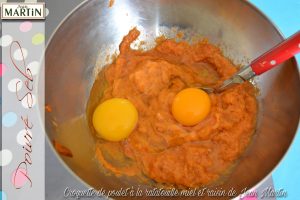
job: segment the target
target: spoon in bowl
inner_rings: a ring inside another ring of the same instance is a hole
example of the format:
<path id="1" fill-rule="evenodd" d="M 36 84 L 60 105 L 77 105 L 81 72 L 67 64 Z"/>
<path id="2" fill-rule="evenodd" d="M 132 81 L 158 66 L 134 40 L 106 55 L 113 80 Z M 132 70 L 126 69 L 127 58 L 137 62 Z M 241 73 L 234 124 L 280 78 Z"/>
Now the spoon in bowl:
<path id="1" fill-rule="evenodd" d="M 255 76 L 260 75 L 287 60 L 295 55 L 300 52 L 300 30 L 298 32 L 277 45 L 262 55 L 257 58 L 248 65 L 242 68 L 235 74 L 230 78 L 224 81 L 222 85 L 216 88 L 208 87 L 204 87 L 200 86 L 199 88 L 209 93 L 218 93 L 223 91 L 237 84 L 244 83 L 242 82 L 247 81 Z"/>

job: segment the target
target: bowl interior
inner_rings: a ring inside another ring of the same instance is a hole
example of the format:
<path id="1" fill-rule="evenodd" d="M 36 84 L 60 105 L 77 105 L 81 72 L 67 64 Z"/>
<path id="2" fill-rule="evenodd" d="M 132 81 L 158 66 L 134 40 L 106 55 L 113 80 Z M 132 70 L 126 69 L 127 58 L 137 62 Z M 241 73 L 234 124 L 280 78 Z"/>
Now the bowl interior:
<path id="1" fill-rule="evenodd" d="M 45 86 L 46 102 L 52 109 L 52 113 L 46 113 L 46 131 L 50 140 L 55 140 L 69 148 L 73 154 L 73 158 L 61 157 L 68 167 L 87 184 L 95 188 L 115 189 L 140 184 L 134 180 L 105 175 L 99 168 L 94 153 L 94 141 L 89 132 L 87 124 L 84 118 L 89 93 L 97 71 L 112 60 L 106 60 L 107 55 L 117 52 L 119 43 L 132 27 L 137 26 L 142 33 L 140 40 L 145 40 L 150 48 L 155 38 L 162 34 L 172 38 L 178 30 L 183 31 L 187 40 L 195 36 L 207 38 L 213 43 L 221 46 L 225 55 L 232 59 L 236 64 L 245 64 L 270 48 L 282 40 L 281 36 L 274 26 L 257 10 L 247 2 L 239 0 L 216 1 L 206 0 L 149 0 L 145 1 L 131 0 L 116 1 L 110 9 L 107 1 L 91 0 L 83 4 L 64 21 L 53 36 L 46 50 Z M 291 60 L 261 76 L 256 78 L 256 83 L 260 91 L 258 96 L 259 108 L 258 124 L 255 136 L 247 151 L 226 182 L 221 187 L 225 189 L 233 187 L 239 190 L 252 187 L 268 175 L 279 162 L 287 150 L 294 137 L 299 120 L 300 104 L 300 87 L 299 74 L 295 60 Z M 72 129 L 65 128 L 71 121 L 74 125 Z"/>

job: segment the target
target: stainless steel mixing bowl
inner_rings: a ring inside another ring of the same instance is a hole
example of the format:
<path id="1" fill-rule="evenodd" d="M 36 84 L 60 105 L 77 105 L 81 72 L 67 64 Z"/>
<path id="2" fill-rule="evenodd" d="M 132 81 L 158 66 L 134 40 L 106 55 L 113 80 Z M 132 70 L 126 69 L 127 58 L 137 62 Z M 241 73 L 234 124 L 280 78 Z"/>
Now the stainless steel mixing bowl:
<path id="1" fill-rule="evenodd" d="M 177 29 L 184 31 L 187 39 L 199 35 L 222 47 L 225 54 L 237 63 L 245 63 L 261 54 L 282 40 L 282 36 L 270 21 L 261 13 L 246 1 L 238 0 L 183 0 L 117 0 L 112 8 L 108 8 L 108 1 L 96 0 L 89 0 L 82 4 L 64 20 L 51 39 L 46 50 L 46 103 L 52 107 L 52 113 L 46 113 L 46 130 L 49 140 L 55 140 L 69 148 L 73 154 L 73 158 L 60 157 L 74 174 L 87 184 L 95 188 L 116 189 L 133 185 L 142 184 L 128 178 L 119 178 L 112 176 L 107 176 L 100 170 L 94 157 L 94 141 L 90 134 L 86 123 L 77 119 L 85 114 L 86 106 L 90 90 L 94 80 L 96 71 L 109 61 L 105 60 L 105 55 L 116 51 L 121 40 L 134 25 L 143 32 L 142 39 L 148 41 L 151 47 L 153 39 L 161 34 L 165 34 L 171 37 Z M 256 185 L 270 173 L 283 157 L 287 151 L 294 137 L 299 122 L 300 102 L 300 87 L 299 74 L 295 60 L 292 59 L 282 65 L 259 77 L 256 81 L 257 85 L 260 90 L 258 98 L 260 108 L 256 133 L 254 138 L 247 151 L 226 181 L 219 187 L 226 188 L 234 187 L 237 191 L 246 187 L 250 188 Z M 66 121 L 75 121 L 73 131 L 64 130 L 59 124 L 69 123 Z"/>

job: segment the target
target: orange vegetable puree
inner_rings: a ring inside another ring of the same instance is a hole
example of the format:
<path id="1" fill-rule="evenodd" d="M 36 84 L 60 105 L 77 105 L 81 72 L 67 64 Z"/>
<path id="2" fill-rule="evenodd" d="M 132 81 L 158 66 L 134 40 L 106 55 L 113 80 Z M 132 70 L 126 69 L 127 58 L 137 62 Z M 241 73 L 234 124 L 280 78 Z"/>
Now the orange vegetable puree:
<path id="1" fill-rule="evenodd" d="M 160 39 L 155 48 L 148 51 L 132 50 L 129 45 L 139 36 L 140 32 L 134 27 L 120 44 L 120 53 L 114 62 L 99 73 L 91 92 L 87 113 L 90 121 L 91 114 L 97 105 L 105 100 L 116 97 L 129 99 L 138 111 L 139 118 L 137 126 L 127 139 L 120 142 L 113 142 L 97 139 L 96 156 L 102 166 L 114 174 L 132 176 L 142 174 L 156 182 L 183 187 L 195 187 L 210 184 L 219 179 L 239 158 L 249 143 L 254 131 L 256 122 L 257 106 L 254 87 L 247 82 L 229 89 L 219 94 L 209 94 L 211 101 L 211 110 L 209 115 L 197 125 L 188 127 L 177 122 L 172 115 L 171 108 L 174 97 L 180 91 L 195 84 L 209 86 L 217 86 L 225 79 L 236 72 L 237 68 L 226 58 L 222 54 L 220 49 L 206 41 L 202 41 L 191 45 L 184 41 L 180 42 L 170 39 Z M 101 92 L 105 84 L 104 93 Z M 104 76 L 106 83 L 102 81 Z"/>

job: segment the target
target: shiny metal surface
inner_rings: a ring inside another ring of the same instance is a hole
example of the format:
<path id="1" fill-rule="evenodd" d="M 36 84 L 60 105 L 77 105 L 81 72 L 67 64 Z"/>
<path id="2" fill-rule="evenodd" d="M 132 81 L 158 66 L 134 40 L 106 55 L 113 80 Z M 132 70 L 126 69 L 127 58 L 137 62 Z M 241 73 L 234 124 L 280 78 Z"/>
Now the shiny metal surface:
<path id="1" fill-rule="evenodd" d="M 241 77 L 243 80 L 249 80 L 255 76 L 255 73 L 250 66 L 245 66 L 247 67 L 244 67 L 240 70 L 237 72 L 237 75 Z"/>
<path id="2" fill-rule="evenodd" d="M 52 106 L 52 112 L 46 114 L 46 131 L 50 141 L 54 139 L 68 147 L 73 152 L 74 158 L 60 157 L 75 176 L 94 188 L 114 189 L 138 184 L 142 187 L 150 187 L 129 178 L 117 178 L 113 176 L 107 176 L 100 170 L 94 158 L 94 140 L 90 135 L 86 123 L 78 121 L 72 133 L 65 133 L 56 127 L 71 120 L 76 120 L 80 116 L 84 115 L 89 94 L 92 85 L 97 71 L 110 60 L 105 59 L 107 55 L 116 51 L 123 36 L 127 34 L 130 28 L 136 26 L 142 31 L 141 40 L 147 40 L 149 49 L 153 43 L 154 38 L 162 34 L 173 37 L 175 28 L 185 32 L 185 39 L 189 40 L 196 35 L 200 35 L 221 46 L 225 55 L 230 57 L 236 63 L 248 64 L 249 60 L 255 58 L 282 40 L 281 36 L 274 26 L 261 14 L 246 2 L 238 0 L 214 0 L 189 0 L 185 1 L 177 0 L 127 0 L 117 1 L 112 8 L 108 8 L 108 2 L 99 0 L 89 0 L 68 17 L 53 36 L 46 50 L 46 103 Z M 249 147 L 234 171 L 220 187 L 224 189 L 234 187 L 237 191 L 254 186 L 270 173 L 282 158 L 293 140 L 299 120 L 300 104 L 300 88 L 299 73 L 293 59 L 257 78 L 256 83 L 260 90 L 258 98 L 260 108 L 256 133 Z"/>
<path id="3" fill-rule="evenodd" d="M 250 66 L 246 66 L 242 68 L 235 74 L 230 78 L 224 81 L 222 85 L 220 87 L 216 88 L 209 88 L 207 87 L 203 88 L 206 92 L 210 93 L 215 92 L 221 92 L 237 84 L 240 84 L 244 82 L 249 80 L 255 76 L 255 74 Z"/>

